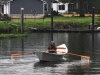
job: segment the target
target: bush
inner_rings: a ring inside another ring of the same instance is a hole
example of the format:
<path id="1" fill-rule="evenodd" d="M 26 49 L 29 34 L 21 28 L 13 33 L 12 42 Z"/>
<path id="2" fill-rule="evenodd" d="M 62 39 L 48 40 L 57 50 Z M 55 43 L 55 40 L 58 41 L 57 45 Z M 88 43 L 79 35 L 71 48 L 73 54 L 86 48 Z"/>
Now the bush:
<path id="1" fill-rule="evenodd" d="M 9 15 L 5 14 L 4 15 L 0 14 L 0 21 L 11 21 L 11 17 Z"/>

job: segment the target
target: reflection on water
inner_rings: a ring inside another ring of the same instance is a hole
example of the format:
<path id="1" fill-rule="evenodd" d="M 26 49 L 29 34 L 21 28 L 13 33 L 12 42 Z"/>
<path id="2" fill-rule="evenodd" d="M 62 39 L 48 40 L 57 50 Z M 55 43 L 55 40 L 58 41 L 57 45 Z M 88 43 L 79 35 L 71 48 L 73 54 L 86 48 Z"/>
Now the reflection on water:
<path id="1" fill-rule="evenodd" d="M 34 70 L 35 70 L 40 73 L 41 73 L 41 71 L 45 73 L 45 70 L 48 74 L 49 71 L 49 75 L 51 72 L 53 75 L 57 74 L 58 75 L 64 75 L 69 74 L 67 75 L 72 74 L 80 74 L 85 71 L 84 70 L 84 69 L 88 69 L 89 67 L 89 62 L 85 63 L 87 62 L 82 62 L 79 60 L 76 61 L 75 59 L 73 62 L 48 62 L 44 63 L 36 62 L 34 65 Z M 81 72 L 79 71 L 82 70 Z M 45 74 L 45 75 L 46 75 L 47 74 Z"/>
<path id="2" fill-rule="evenodd" d="M 38 59 L 36 59 L 35 55 L 28 55 L 30 56 L 25 55 L 22 59 L 22 57 L 18 57 L 20 58 L 14 60 L 8 59 L 4 59 L 0 60 L 3 61 L 2 64 L 0 62 L 0 75 L 10 75 L 10 74 L 14 75 L 12 74 L 17 75 L 23 75 L 21 74 L 27 75 L 27 74 L 31 75 L 35 74 L 36 75 L 48 75 L 46 74 L 51 75 L 57 75 L 55 74 L 60 75 L 70 74 L 79 73 L 77 70 L 84 69 L 83 67 L 82 69 L 82 65 L 80 60 L 73 60 L 73 62 L 50 62 L 42 63 L 38 62 Z M 11 63 L 15 61 L 16 61 L 15 63 Z M 87 69 L 86 67 L 85 69 Z M 80 73 L 81 75 L 81 72 Z"/>
<path id="3" fill-rule="evenodd" d="M 25 54 L 24 56 L 22 53 L 27 52 L 32 52 L 46 50 L 49 43 L 51 39 L 50 36 L 51 36 L 50 33 L 32 33 L 34 34 L 29 34 L 28 37 L 20 38 L 22 37 L 16 38 L 6 39 L 0 40 L 0 75 L 79 75 L 91 75 L 100 74 L 100 66 L 99 68 L 100 60 L 99 58 L 100 54 L 100 33 L 95 33 L 94 36 L 94 52 L 92 49 L 92 34 L 90 33 L 54 33 L 54 38 L 53 36 L 56 45 L 59 45 L 63 43 L 67 45 L 69 52 L 82 55 L 87 55 L 91 57 L 91 59 L 89 61 L 84 59 L 81 59 L 81 57 L 69 55 L 65 55 L 65 57 L 67 60 L 63 62 L 52 62 L 40 63 L 39 60 L 35 54 Z M 11 57 L 12 52 L 13 53 L 20 53 L 23 55 L 20 56 L 15 56 Z"/>

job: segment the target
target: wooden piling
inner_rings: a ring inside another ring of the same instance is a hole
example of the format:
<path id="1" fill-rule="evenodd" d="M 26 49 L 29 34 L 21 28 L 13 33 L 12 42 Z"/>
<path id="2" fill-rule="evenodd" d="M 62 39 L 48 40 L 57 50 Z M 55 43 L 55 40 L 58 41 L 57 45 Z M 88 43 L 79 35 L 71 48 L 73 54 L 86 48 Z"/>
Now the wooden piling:
<path id="1" fill-rule="evenodd" d="M 23 35 L 24 31 L 24 8 L 21 8 L 21 32 Z"/>

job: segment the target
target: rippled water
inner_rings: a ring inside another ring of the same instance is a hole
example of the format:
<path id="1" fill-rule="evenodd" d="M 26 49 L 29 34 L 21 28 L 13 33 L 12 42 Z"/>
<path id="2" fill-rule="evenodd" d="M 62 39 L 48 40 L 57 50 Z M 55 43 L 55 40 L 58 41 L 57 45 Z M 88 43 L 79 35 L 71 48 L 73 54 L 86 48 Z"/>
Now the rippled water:
<path id="1" fill-rule="evenodd" d="M 35 56 L 37 55 L 32 54 L 30 55 L 16 56 L 15 58 L 15 56 L 11 58 L 8 56 L 10 58 L 6 58 L 6 57 L 0 60 L 0 75 L 63 75 L 77 73 L 75 74 L 79 73 L 82 73 L 82 70 L 85 70 L 89 68 L 89 64 L 90 64 L 89 62 L 85 63 L 87 62 L 82 62 L 81 59 L 78 58 L 77 60 L 71 60 L 73 61 L 68 60 L 64 62 L 50 62 L 40 63 L 37 57 Z M 67 58 L 66 55 L 65 57 Z M 80 69 L 80 72 L 79 71 Z"/>
<path id="2" fill-rule="evenodd" d="M 99 36 L 100 34 L 95 34 L 95 38 L 94 42 L 95 46 L 94 45 L 94 49 L 92 52 L 91 38 L 91 34 L 87 33 L 89 34 L 71 33 L 55 33 L 54 38 L 56 45 L 58 45 L 64 43 L 68 46 L 69 52 L 83 55 L 87 55 L 91 57 L 90 60 L 86 59 L 81 59 L 81 57 L 79 56 L 65 55 L 66 61 L 62 62 L 50 62 L 40 63 L 39 60 L 35 54 L 28 54 L 17 56 L 11 56 L 11 54 L 16 53 L 28 52 L 32 52 L 44 50 L 47 48 L 48 44 L 50 41 L 50 34 L 48 33 L 35 33 L 33 34 L 29 34 L 29 36 L 22 39 L 22 38 L 7 39 L 1 40 L 0 41 L 0 75 L 99 75 L 100 73 L 100 58 L 99 60 L 100 52 L 100 41 Z"/>

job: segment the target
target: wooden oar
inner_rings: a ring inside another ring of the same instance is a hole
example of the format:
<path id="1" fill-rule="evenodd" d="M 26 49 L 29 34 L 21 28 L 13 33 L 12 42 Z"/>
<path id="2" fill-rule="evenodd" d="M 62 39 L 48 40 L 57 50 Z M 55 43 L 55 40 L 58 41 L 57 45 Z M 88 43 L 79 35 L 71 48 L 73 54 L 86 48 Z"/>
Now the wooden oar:
<path id="1" fill-rule="evenodd" d="M 31 54 L 35 54 L 35 52 L 25 52 L 21 53 L 16 53 L 10 55 L 12 56 L 18 56 Z M 80 56 L 82 58 L 90 59 L 90 56 L 81 55 L 72 53 L 65 53 L 67 54 L 76 56 Z M 42 52 L 47 52 L 49 50 L 45 50 Z M 55 52 L 59 52 L 61 51 L 57 51 Z"/>
<path id="2" fill-rule="evenodd" d="M 90 59 L 90 56 L 86 56 L 77 54 L 71 53 L 65 53 L 67 54 L 76 56 L 80 56 L 82 58 Z"/>
<path id="3" fill-rule="evenodd" d="M 35 54 L 35 52 L 24 52 L 20 53 L 16 53 L 10 55 L 12 56 L 18 56 L 31 54 Z"/>

